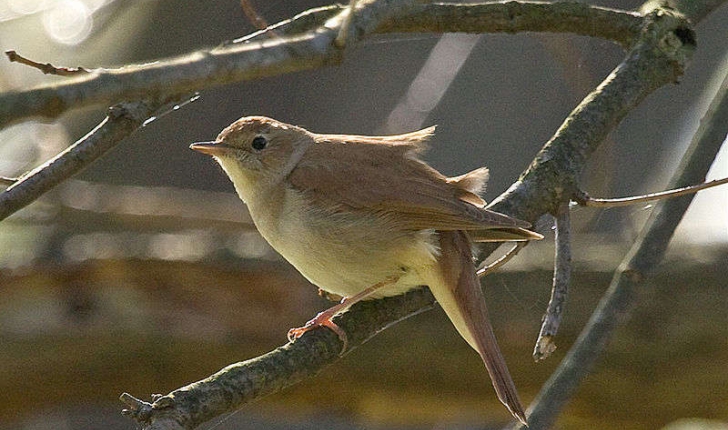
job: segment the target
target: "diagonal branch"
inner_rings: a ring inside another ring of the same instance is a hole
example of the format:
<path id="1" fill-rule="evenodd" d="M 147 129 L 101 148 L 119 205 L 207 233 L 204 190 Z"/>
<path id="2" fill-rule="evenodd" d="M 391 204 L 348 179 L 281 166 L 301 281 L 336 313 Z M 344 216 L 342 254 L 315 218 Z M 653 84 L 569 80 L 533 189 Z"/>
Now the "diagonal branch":
<path id="1" fill-rule="evenodd" d="M 673 233 L 693 199 L 694 193 L 682 197 L 660 201 L 656 206 L 637 240 L 623 261 L 613 279 L 608 290 L 572 348 L 540 392 L 530 408 L 529 421 L 530 429 L 543 429 L 551 427 L 560 411 L 571 397 L 582 379 L 590 372 L 617 328 L 626 323 L 637 300 L 636 290 L 642 286 L 645 280 L 655 269 L 662 259 Z M 703 181 L 728 133 L 728 73 L 703 119 L 670 185 L 676 188 Z"/>
<path id="2" fill-rule="evenodd" d="M 150 101 L 139 101 L 122 103 L 109 109 L 106 118 L 85 136 L 47 162 L 22 176 L 16 180 L 5 190 L 0 195 L 0 221 L 26 206 L 57 185 L 77 173 L 107 152 L 141 126 L 155 111 L 161 107 L 162 103 Z"/>
<path id="3" fill-rule="evenodd" d="M 27 90 L 12 91 L 0 94 L 0 127 L 33 116 L 55 117 L 70 109 L 97 104 L 111 105 L 121 100 L 141 99 L 151 96 L 174 96 L 226 84 L 320 67 L 341 62 L 342 51 L 333 43 L 348 18 L 348 7 L 330 6 L 310 10 L 244 38 L 239 42 L 151 63 L 132 65 L 119 69 L 93 69 L 87 74 L 64 81 Z M 441 3 L 423 4 L 414 0 L 360 0 L 357 5 L 353 24 L 347 33 L 347 47 L 353 46 L 360 39 L 374 33 L 429 32 L 507 32 L 536 31 L 569 32 L 614 40 L 627 47 L 638 37 L 642 20 L 637 13 L 606 9 L 575 2 L 551 3 L 509 1 L 505 3 L 495 2 L 476 4 Z M 274 31 L 287 37 L 255 41 L 251 40 L 267 32 Z"/>
<path id="4" fill-rule="evenodd" d="M 624 61 L 590 94 L 579 104 L 537 155 L 530 166 L 514 184 L 490 205 L 491 209 L 533 222 L 544 212 L 557 213 L 562 202 L 567 201 L 578 191 L 577 181 L 589 157 L 619 122 L 648 95 L 660 87 L 678 81 L 695 47 L 694 33 L 689 22 L 676 12 L 665 9 L 657 9 L 646 16 L 641 38 L 631 50 Z"/>
<path id="5" fill-rule="evenodd" d="M 177 389 L 165 396 L 157 398 L 154 403 L 143 402 L 125 393 L 122 398 L 129 408 L 124 413 L 149 426 L 146 430 L 173 429 L 190 429 L 218 415 L 234 409 L 240 405 L 281 390 L 315 374 L 340 358 L 339 353 L 342 349 L 341 340 L 329 329 L 314 329 L 304 333 L 298 340 L 280 347 L 262 356 L 228 366 L 208 378 Z M 348 353 L 387 327 L 409 317 L 432 308 L 434 299 L 428 289 L 419 289 L 402 295 L 374 301 L 358 302 L 347 312 L 335 318 L 335 323 L 348 334 Z"/>

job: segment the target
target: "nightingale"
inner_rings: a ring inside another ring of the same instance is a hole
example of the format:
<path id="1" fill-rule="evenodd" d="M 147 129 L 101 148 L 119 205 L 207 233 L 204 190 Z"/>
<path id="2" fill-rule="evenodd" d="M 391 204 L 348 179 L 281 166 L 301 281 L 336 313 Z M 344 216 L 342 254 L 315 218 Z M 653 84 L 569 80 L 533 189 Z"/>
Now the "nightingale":
<path id="1" fill-rule="evenodd" d="M 313 326 L 326 326 L 335 331 L 346 345 L 346 335 L 330 319 L 357 301 L 396 295 L 426 285 L 460 334 L 481 356 L 499 399 L 519 421 L 526 424 L 526 417 L 514 384 L 491 327 L 484 297 L 476 272 L 471 242 L 532 241 L 543 237 L 528 230 L 529 223 L 486 209 L 481 195 L 488 177 L 488 169 L 480 168 L 460 176 L 447 177 L 419 159 L 435 127 L 400 135 L 373 136 L 318 134 L 262 116 L 251 116 L 239 119 L 223 130 L 213 142 L 193 143 L 191 149 L 213 156 L 231 180 L 239 196 L 246 204 L 257 229 L 270 245 L 315 285 L 326 292 L 345 297 L 341 303 L 321 313 L 304 327 L 289 331 L 289 337 L 295 339 Z"/>

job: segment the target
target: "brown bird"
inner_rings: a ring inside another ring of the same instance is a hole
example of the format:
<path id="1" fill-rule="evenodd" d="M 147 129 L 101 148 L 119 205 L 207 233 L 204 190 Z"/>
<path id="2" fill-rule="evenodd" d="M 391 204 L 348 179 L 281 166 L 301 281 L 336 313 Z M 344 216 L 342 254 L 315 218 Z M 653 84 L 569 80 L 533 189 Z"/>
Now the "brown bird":
<path id="1" fill-rule="evenodd" d="M 491 327 L 483 293 L 475 271 L 471 242 L 525 241 L 543 237 L 526 229 L 530 224 L 484 208 L 486 203 L 479 195 L 484 189 L 488 175 L 487 169 L 481 168 L 457 177 L 447 178 L 418 158 L 435 127 L 395 136 L 369 136 L 316 134 L 266 117 L 243 117 L 222 131 L 215 141 L 191 144 L 191 149 L 213 156 L 231 179 L 239 196 L 247 205 L 255 225 L 266 240 L 310 281 L 324 291 L 345 297 L 342 303 L 318 315 L 303 328 L 290 330 L 289 336 L 296 338 L 312 326 L 323 325 L 331 328 L 346 342 L 346 336 L 330 319 L 359 300 L 397 295 L 426 284 L 460 334 L 482 357 L 499 399 L 525 425 L 526 417 L 514 384 Z"/>

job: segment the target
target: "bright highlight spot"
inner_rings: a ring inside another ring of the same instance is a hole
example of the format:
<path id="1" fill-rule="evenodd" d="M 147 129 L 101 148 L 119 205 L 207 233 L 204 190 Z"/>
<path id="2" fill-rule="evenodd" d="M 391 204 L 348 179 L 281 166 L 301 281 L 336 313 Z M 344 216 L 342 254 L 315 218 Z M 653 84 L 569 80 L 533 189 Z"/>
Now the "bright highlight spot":
<path id="1" fill-rule="evenodd" d="M 43 23 L 47 33 L 53 40 L 59 43 L 69 45 L 75 45 L 80 43 L 86 39 L 89 35 L 93 26 L 93 21 L 92 12 L 83 1 L 76 0 L 60 0 L 52 4 L 54 5 L 43 13 Z"/>

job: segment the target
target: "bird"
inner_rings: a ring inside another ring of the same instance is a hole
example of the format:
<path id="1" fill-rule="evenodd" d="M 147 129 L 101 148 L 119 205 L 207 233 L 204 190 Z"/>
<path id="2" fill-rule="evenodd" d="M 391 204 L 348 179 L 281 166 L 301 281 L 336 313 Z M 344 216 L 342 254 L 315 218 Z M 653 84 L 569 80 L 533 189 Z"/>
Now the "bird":
<path id="1" fill-rule="evenodd" d="M 373 136 L 316 133 L 263 116 L 247 116 L 237 120 L 220 132 L 215 141 L 192 143 L 190 149 L 212 156 L 227 174 L 239 196 L 248 207 L 252 220 L 263 238 L 307 279 L 323 291 L 344 298 L 341 303 L 321 313 L 301 328 L 291 329 L 288 337 L 294 340 L 313 327 L 325 326 L 337 333 L 346 347 L 346 335 L 331 319 L 358 301 L 398 295 L 426 285 L 464 340 L 480 355 L 490 376 L 497 396 L 515 418 L 527 426 L 526 415 L 514 383 L 491 326 L 484 296 L 475 268 L 472 243 L 539 240 L 544 236 L 529 230 L 530 223 L 487 209 L 482 196 L 488 177 L 488 169 L 483 167 L 456 177 L 447 177 L 420 159 L 436 127 L 431 127 L 401 135 Z"/>

